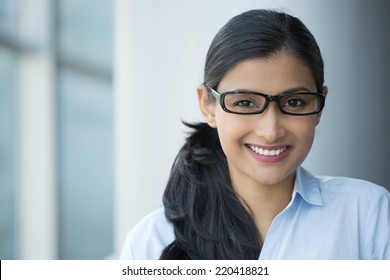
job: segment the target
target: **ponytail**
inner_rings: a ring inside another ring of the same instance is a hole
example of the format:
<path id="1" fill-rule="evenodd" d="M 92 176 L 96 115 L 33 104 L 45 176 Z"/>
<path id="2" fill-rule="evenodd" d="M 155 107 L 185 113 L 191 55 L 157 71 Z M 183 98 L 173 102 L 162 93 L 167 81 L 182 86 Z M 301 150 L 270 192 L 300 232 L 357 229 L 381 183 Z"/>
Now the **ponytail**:
<path id="1" fill-rule="evenodd" d="M 172 167 L 170 176 L 163 197 L 166 218 L 174 225 L 175 240 L 164 249 L 159 259 L 258 259 L 261 248 L 258 231 L 250 215 L 240 201 L 233 189 L 231 183 L 226 158 L 219 141 L 217 130 L 204 123 L 190 124 L 184 123 L 193 130 L 178 154 Z"/>

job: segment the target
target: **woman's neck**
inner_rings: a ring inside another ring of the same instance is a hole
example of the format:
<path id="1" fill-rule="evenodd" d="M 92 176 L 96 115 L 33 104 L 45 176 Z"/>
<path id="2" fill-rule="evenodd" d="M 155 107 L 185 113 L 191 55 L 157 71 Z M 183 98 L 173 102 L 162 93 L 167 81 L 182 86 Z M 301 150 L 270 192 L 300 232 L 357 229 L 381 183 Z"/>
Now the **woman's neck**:
<path id="1" fill-rule="evenodd" d="M 260 233 L 263 243 L 273 220 L 289 203 L 291 201 L 295 178 L 295 173 L 290 175 L 283 181 L 273 185 L 264 185 L 254 180 L 249 180 L 246 182 L 241 182 L 237 183 L 232 180 L 233 187 L 238 196 L 242 200 L 244 205 L 250 213 Z"/>

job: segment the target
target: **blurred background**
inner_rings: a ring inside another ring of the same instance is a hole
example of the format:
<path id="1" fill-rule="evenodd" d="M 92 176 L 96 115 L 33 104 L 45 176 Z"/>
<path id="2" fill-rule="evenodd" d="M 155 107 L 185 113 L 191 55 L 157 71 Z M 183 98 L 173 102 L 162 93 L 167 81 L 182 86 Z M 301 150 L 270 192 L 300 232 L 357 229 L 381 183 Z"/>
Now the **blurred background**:
<path id="1" fill-rule="evenodd" d="M 146 214 L 162 205 L 161 198 L 173 160 L 184 140 L 186 130 L 180 121 L 201 121 L 194 88 L 201 83 L 206 52 L 214 35 L 232 16 L 253 8 L 278 8 L 299 17 L 316 37 L 323 54 L 329 95 L 313 148 L 303 165 L 315 174 L 354 177 L 371 181 L 389 188 L 389 144 L 390 99 L 388 85 L 390 61 L 389 2 L 384 0 L 367 1 L 345 0 L 312 1 L 308 0 L 241 0 L 164 0 L 0 0 L 0 259 L 112 259 L 117 257 L 129 229 Z"/>

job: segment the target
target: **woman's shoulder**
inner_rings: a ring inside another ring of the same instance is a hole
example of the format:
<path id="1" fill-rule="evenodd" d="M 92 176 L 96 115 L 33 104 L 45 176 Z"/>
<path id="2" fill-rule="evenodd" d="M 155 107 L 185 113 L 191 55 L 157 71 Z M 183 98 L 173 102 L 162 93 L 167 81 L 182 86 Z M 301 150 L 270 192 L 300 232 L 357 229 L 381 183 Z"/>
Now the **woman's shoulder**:
<path id="1" fill-rule="evenodd" d="M 304 170 L 300 170 L 299 175 L 300 191 L 302 192 L 305 199 L 299 201 L 313 201 L 317 203 L 314 206 L 305 208 L 311 210 L 306 217 L 313 217 L 312 222 L 317 223 L 315 227 L 323 230 L 322 226 L 326 225 L 334 234 L 339 235 L 335 239 L 337 246 L 346 250 L 345 252 L 353 252 L 357 247 L 359 251 L 357 256 L 362 259 L 390 259 L 390 194 L 387 189 L 377 184 L 364 180 L 345 177 L 315 176 Z M 348 236 L 347 242 L 341 236 Z M 344 240 L 340 243 L 336 240 Z"/>
<path id="2" fill-rule="evenodd" d="M 120 259 L 133 259 L 138 260 L 155 259 L 159 258 L 163 249 L 172 242 L 174 241 L 173 225 L 166 219 L 164 212 L 164 208 L 159 208 L 146 216 L 141 220 L 131 229 L 126 238 L 125 244 L 120 255 Z"/>
<path id="3" fill-rule="evenodd" d="M 389 195 L 389 191 L 385 188 L 379 185 L 372 182 L 360 179 L 345 177 L 318 176 L 317 176 L 316 178 L 322 192 L 338 193 L 339 194 L 352 195 L 361 196 L 366 198 L 371 197 L 385 196 Z"/>
<path id="4" fill-rule="evenodd" d="M 356 206 L 360 209 L 366 209 L 362 212 L 383 211 L 389 212 L 390 202 L 390 193 L 386 188 L 372 182 L 360 179 L 345 177 L 315 176 L 316 180 L 317 181 L 323 202 L 332 206 L 339 205 L 336 207 L 345 207 L 350 209 Z"/>
<path id="5" fill-rule="evenodd" d="M 363 206 L 369 208 L 381 201 L 385 201 L 385 203 L 390 203 L 390 194 L 387 189 L 377 184 L 365 180 L 346 177 L 328 176 L 323 176 L 313 175 L 303 168 L 300 168 L 298 172 L 298 189 L 305 198 L 315 197 L 317 202 L 323 201 L 319 204 L 325 203 L 330 206 L 339 205 L 338 207 L 344 206 L 348 207 L 353 205 L 351 204 Z"/>
<path id="6" fill-rule="evenodd" d="M 133 229 L 133 231 L 140 229 L 144 230 L 147 229 L 159 230 L 164 227 L 163 226 L 170 222 L 166 219 L 164 209 L 163 207 L 157 209 L 150 213 L 139 221 Z"/>

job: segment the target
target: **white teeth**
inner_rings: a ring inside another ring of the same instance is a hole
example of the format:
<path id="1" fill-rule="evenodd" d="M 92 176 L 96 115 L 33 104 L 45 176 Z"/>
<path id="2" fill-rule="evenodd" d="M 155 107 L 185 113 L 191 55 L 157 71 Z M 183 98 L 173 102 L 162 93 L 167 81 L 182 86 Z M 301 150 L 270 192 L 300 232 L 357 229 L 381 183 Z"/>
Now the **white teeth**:
<path id="1" fill-rule="evenodd" d="M 282 149 L 270 150 L 260 148 L 250 145 L 249 144 L 250 149 L 258 154 L 266 156 L 275 156 L 279 155 L 288 149 L 286 148 L 288 147 L 280 148 Z"/>

